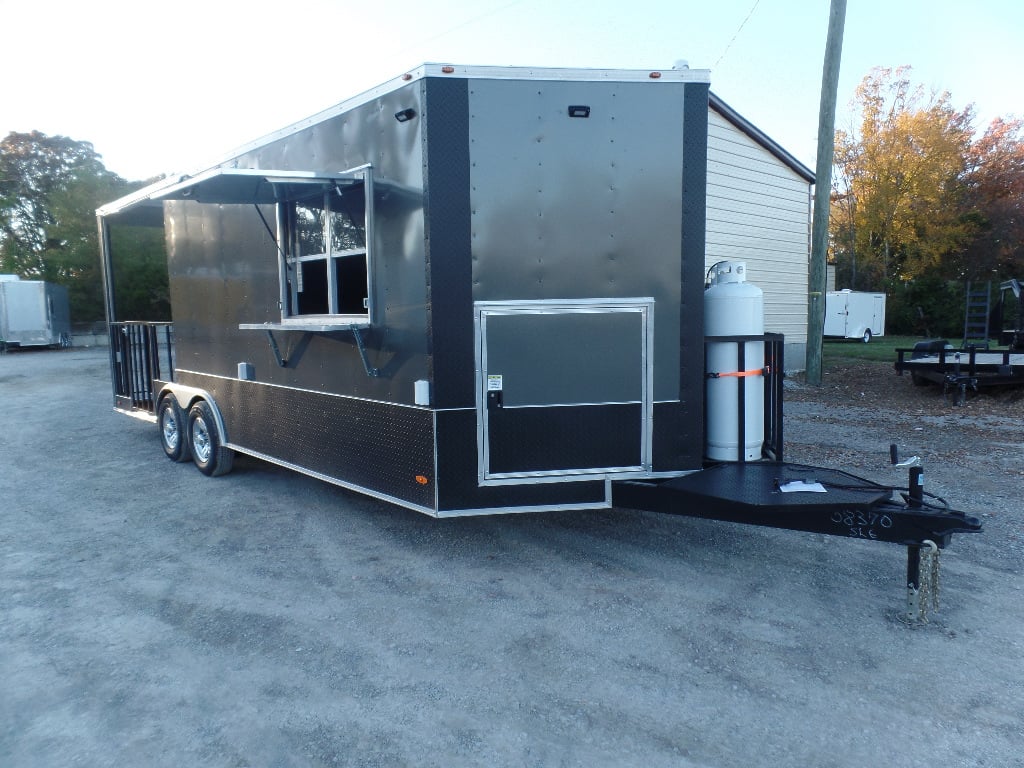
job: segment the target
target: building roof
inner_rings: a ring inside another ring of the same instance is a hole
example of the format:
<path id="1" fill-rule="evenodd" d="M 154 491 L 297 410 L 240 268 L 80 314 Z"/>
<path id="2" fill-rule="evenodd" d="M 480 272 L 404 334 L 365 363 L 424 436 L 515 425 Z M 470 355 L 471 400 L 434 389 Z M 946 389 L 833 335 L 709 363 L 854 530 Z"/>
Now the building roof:
<path id="1" fill-rule="evenodd" d="M 738 129 L 776 157 L 810 184 L 815 183 L 815 174 L 780 145 L 735 110 L 714 93 L 709 92 L 709 106 Z"/>

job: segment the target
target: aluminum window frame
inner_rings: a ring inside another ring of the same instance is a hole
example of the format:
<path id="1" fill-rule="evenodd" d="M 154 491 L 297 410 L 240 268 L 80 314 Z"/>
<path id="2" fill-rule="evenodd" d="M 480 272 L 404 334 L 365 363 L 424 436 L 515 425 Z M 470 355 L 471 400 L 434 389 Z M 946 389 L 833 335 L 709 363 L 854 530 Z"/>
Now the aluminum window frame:
<path id="1" fill-rule="evenodd" d="M 373 169 L 370 163 L 335 174 L 332 188 L 323 189 L 324 228 L 323 232 L 325 252 L 315 254 L 301 254 L 297 248 L 297 228 L 294 222 L 294 208 L 298 201 L 294 199 L 277 203 L 278 257 L 280 292 L 281 327 L 366 327 L 374 323 L 374 236 L 375 230 Z M 330 206 L 331 196 L 362 186 L 364 205 L 363 230 L 364 248 L 334 250 L 333 233 L 335 209 Z M 362 257 L 365 261 L 366 280 L 363 312 L 341 312 L 339 305 L 339 286 L 336 271 L 340 259 Z M 316 261 L 325 262 L 327 287 L 327 313 L 301 313 L 297 311 L 301 270 L 298 265 Z"/>

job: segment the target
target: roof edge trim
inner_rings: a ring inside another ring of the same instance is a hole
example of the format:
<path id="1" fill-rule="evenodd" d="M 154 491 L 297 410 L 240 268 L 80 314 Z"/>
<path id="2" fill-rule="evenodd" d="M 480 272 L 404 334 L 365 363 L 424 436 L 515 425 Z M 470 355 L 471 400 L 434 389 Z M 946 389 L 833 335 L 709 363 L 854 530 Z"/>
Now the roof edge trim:
<path id="1" fill-rule="evenodd" d="M 816 180 L 816 174 L 797 159 L 779 144 L 741 115 L 713 92 L 709 92 L 709 106 L 754 141 L 775 156 L 798 175 L 810 184 L 814 184 Z"/>

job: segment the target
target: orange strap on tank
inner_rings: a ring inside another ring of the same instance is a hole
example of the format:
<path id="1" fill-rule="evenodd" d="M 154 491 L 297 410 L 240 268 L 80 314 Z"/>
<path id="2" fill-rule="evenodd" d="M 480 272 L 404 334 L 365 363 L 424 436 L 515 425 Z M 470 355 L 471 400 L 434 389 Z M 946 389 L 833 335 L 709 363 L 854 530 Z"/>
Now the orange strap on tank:
<path id="1" fill-rule="evenodd" d="M 732 372 L 710 372 L 707 374 L 708 378 L 740 377 L 757 376 L 765 374 L 769 372 L 768 368 L 767 368 L 753 370 Z"/>

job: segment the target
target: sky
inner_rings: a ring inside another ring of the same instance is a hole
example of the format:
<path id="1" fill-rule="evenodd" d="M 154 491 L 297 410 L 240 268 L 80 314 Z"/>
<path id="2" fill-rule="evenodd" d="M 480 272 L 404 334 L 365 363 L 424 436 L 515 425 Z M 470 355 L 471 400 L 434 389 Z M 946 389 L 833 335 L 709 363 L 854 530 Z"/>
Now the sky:
<path id="1" fill-rule="evenodd" d="M 363 0 L 248 1 L 228 0 L 0 0 L 0 135 L 34 130 L 92 143 L 108 169 L 132 180 L 203 169 L 239 147 L 385 82 L 425 62 L 439 63 L 587 68 L 668 69 L 683 59 L 694 69 L 710 69 L 712 91 L 813 171 L 829 0 L 635 0 Z M 911 79 L 927 88 L 949 92 L 957 109 L 974 103 L 979 129 L 998 116 L 1024 115 L 1024 3 L 1017 0 L 848 0 L 838 98 L 836 127 L 851 127 L 853 90 L 873 66 L 912 66 Z"/>

